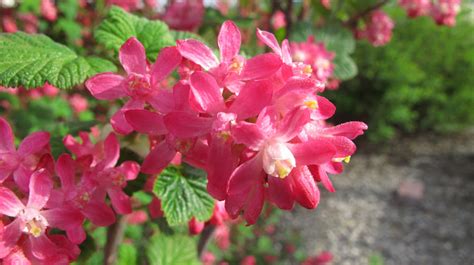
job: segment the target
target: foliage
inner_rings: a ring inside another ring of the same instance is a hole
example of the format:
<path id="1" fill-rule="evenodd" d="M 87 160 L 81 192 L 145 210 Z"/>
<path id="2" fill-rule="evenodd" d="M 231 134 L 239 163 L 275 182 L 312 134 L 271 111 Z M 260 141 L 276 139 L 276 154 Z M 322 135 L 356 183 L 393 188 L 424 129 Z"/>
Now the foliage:
<path id="1" fill-rule="evenodd" d="M 392 138 L 399 133 L 410 133 L 424 131 L 449 132 L 474 124 L 474 94 L 471 90 L 474 86 L 474 77 L 472 73 L 474 67 L 473 38 L 465 38 L 474 30 L 474 26 L 466 13 L 458 21 L 458 26 L 451 28 L 443 28 L 435 26 L 429 19 L 421 18 L 414 20 L 405 19 L 399 12 L 392 10 L 396 15 L 399 24 L 394 33 L 394 41 L 384 47 L 374 48 L 366 42 L 359 42 L 354 55 L 359 68 L 363 70 L 356 78 L 342 84 L 339 90 L 325 93 L 338 107 L 338 117 L 367 120 L 370 129 L 367 136 L 371 139 L 378 141 Z"/>

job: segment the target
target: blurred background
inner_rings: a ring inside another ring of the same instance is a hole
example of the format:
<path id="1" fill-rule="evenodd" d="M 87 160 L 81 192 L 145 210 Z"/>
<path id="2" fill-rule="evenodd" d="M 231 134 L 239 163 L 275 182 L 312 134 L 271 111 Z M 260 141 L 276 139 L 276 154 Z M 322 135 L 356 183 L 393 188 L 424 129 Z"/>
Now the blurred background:
<path id="1" fill-rule="evenodd" d="M 324 78 L 328 88 L 322 94 L 337 106 L 337 112 L 330 122 L 337 123 L 354 120 L 364 121 L 370 127 L 365 136 L 358 138 L 358 152 L 345 167 L 345 172 L 332 178 L 337 193 L 322 191 L 319 207 L 311 211 L 301 208 L 286 213 L 267 204 L 264 215 L 255 226 L 249 227 L 238 221 L 218 227 L 202 256 L 204 264 L 368 264 L 372 265 L 427 264 L 474 264 L 474 122 L 474 2 L 464 0 L 453 24 L 438 21 L 428 14 L 414 18 L 407 16 L 405 8 L 397 1 L 356 0 L 340 1 L 258 1 L 252 0 L 230 1 L 124 1 L 118 0 L 86 1 L 66 0 L 54 1 L 55 13 L 43 5 L 41 0 L 0 0 L 0 21 L 3 32 L 25 31 L 31 33 L 43 33 L 75 50 L 78 54 L 89 54 L 94 47 L 93 30 L 105 16 L 110 5 L 117 5 L 137 15 L 166 22 L 179 38 L 196 37 L 215 48 L 216 35 L 222 22 L 232 18 L 241 28 L 245 43 L 242 48 L 245 55 L 253 55 L 266 49 L 255 38 L 256 27 L 274 32 L 280 42 L 287 37 L 292 43 L 304 43 L 311 36 L 333 55 L 326 58 L 335 68 Z M 58 121 L 72 120 L 87 123 L 93 121 L 104 106 L 93 100 L 81 86 L 66 93 L 43 88 L 28 91 L 19 89 L 14 92 L 0 86 L 0 114 L 10 116 L 19 138 L 40 129 L 56 132 L 61 136 L 71 132 L 58 125 Z M 370 26 L 370 13 L 377 9 L 383 10 L 393 21 L 394 26 L 383 45 L 377 44 L 361 33 Z M 132 215 L 120 261 L 135 265 L 140 255 L 133 242 L 140 242 L 140 227 Z M 100 257 L 92 253 L 84 259 L 87 264 L 100 263 Z M 102 46 L 97 53 L 114 60 L 115 55 Z M 20 96 L 26 94 L 35 99 L 27 102 Z M 96 238 L 102 237 L 106 233 L 98 228 Z"/>

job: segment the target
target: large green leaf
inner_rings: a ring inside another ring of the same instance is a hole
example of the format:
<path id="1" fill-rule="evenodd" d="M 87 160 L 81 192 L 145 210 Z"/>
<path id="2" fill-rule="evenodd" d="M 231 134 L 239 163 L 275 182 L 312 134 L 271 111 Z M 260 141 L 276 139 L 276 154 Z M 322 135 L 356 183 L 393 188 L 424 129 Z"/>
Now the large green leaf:
<path id="1" fill-rule="evenodd" d="M 357 67 L 355 63 L 352 58 L 347 55 L 343 54 L 337 54 L 334 60 L 335 67 L 334 72 L 334 76 L 338 79 L 343 80 L 347 80 L 352 78 L 356 76 L 358 71 Z"/>
<path id="2" fill-rule="evenodd" d="M 169 236 L 161 235 L 157 235 L 152 237 L 148 245 L 146 253 L 148 258 L 148 263 L 151 265 L 196 265 L 200 264 L 197 258 L 197 252 L 195 243 L 193 239 L 187 236 L 181 235 Z"/>
<path id="3" fill-rule="evenodd" d="M 59 88 L 66 89 L 81 83 L 89 77 L 101 71 L 115 71 L 116 69 L 114 65 L 102 59 L 96 58 L 89 58 L 78 56 L 74 51 L 63 45 L 55 42 L 45 35 L 29 35 L 22 32 L 18 32 L 13 34 L 0 34 L 0 86 L 15 87 L 21 86 L 27 88 L 34 88 L 43 86 L 47 82 Z M 97 67 L 100 63 L 101 67 Z"/>
<path id="4" fill-rule="evenodd" d="M 106 17 L 95 31 L 94 35 L 97 41 L 102 44 L 107 48 L 112 49 L 117 52 L 126 40 L 133 36 L 137 38 L 144 46 L 149 60 L 155 60 L 159 51 L 163 48 L 175 44 L 174 39 L 165 23 L 158 20 L 150 21 L 150 20 L 133 15 L 118 7 L 113 6 Z"/>
<path id="5" fill-rule="evenodd" d="M 184 176 L 180 169 L 176 167 L 167 167 L 160 175 L 155 183 L 154 192 L 161 200 L 162 208 L 169 224 L 172 225 L 185 224 L 193 217 L 201 221 L 206 221 L 211 217 L 214 206 L 214 201 L 211 196 L 207 193 L 206 186 L 207 179 L 197 174 L 187 174 Z"/>
<path id="6" fill-rule="evenodd" d="M 138 252 L 134 245 L 128 244 L 121 244 L 119 247 L 119 252 L 118 256 L 117 265 L 135 265 L 137 264 L 137 260 Z"/>

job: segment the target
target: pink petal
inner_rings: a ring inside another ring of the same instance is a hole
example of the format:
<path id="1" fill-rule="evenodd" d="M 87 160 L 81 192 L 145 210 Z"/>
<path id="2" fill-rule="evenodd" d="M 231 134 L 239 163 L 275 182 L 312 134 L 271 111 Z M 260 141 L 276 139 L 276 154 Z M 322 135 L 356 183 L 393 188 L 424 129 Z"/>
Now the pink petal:
<path id="1" fill-rule="evenodd" d="M 280 46 L 277 40 L 273 34 L 269 32 L 260 30 L 261 29 L 257 29 L 257 35 L 258 39 L 264 43 L 273 50 L 273 52 L 277 54 L 279 56 L 283 55 L 282 54 Z"/>
<path id="2" fill-rule="evenodd" d="M 10 125 L 9 124 L 6 120 L 0 117 L 0 152 L 15 151 L 14 141 L 14 137 L 13 132 Z"/>
<path id="3" fill-rule="evenodd" d="M 62 188 L 66 190 L 68 190 L 74 187 L 75 171 L 75 166 L 74 161 L 69 154 L 62 154 L 58 159 L 57 163 L 56 164 L 56 171 L 61 181 Z"/>
<path id="4" fill-rule="evenodd" d="M 296 201 L 304 207 L 309 209 L 313 209 L 317 207 L 319 203 L 320 197 L 320 193 L 318 188 L 315 182 L 313 177 L 307 167 L 295 167 L 292 171 L 288 177 L 291 183 L 293 191 L 293 195 Z"/>
<path id="5" fill-rule="evenodd" d="M 315 179 L 321 181 L 325 188 L 330 192 L 335 192 L 335 189 L 331 181 L 328 176 L 326 171 L 322 165 L 314 165 L 308 167 L 310 170 L 312 174 Z"/>
<path id="6" fill-rule="evenodd" d="M 30 179 L 33 172 L 24 165 L 20 165 L 13 173 L 13 178 L 15 182 L 22 191 L 27 192 L 29 189 Z"/>
<path id="7" fill-rule="evenodd" d="M 20 145 L 18 149 L 18 154 L 24 157 L 31 154 L 35 154 L 39 152 L 44 150 L 48 145 L 50 140 L 50 134 L 47 132 L 35 132 L 26 137 L 20 144 Z"/>
<path id="8" fill-rule="evenodd" d="M 329 161 L 333 158 L 336 151 L 333 145 L 329 142 L 325 140 L 320 139 L 316 140 L 311 140 L 306 142 L 295 144 L 287 144 L 293 154 L 296 160 L 296 165 L 312 165 L 316 164 L 318 165 L 323 164 Z"/>
<path id="9" fill-rule="evenodd" d="M 303 129 L 303 128 L 310 120 L 311 111 L 306 108 L 295 108 L 287 114 L 285 116 L 279 125 L 277 134 L 279 139 L 283 141 L 289 141 L 299 134 Z"/>
<path id="10" fill-rule="evenodd" d="M 112 206 L 113 206 L 115 211 L 120 214 L 130 214 L 132 211 L 131 201 L 129 196 L 119 189 L 112 188 L 107 191 L 109 196 L 111 200 Z"/>
<path id="11" fill-rule="evenodd" d="M 219 62 L 214 54 L 211 49 L 201 42 L 193 39 L 189 39 L 185 40 L 178 40 L 177 45 L 178 49 L 182 56 L 199 65 L 206 70 L 213 68 L 218 66 Z"/>
<path id="12" fill-rule="evenodd" d="M 224 200 L 226 197 L 228 182 L 231 175 L 236 166 L 237 162 L 237 158 L 232 154 L 232 146 L 230 142 L 226 141 L 220 137 L 213 137 L 211 142 L 207 166 L 207 176 L 208 180 L 207 189 L 210 194 L 217 200 Z"/>
<path id="13" fill-rule="evenodd" d="M 294 199 L 292 195 L 292 192 L 288 178 L 282 179 L 276 177 L 268 176 L 268 187 L 267 192 L 268 196 L 268 200 L 274 204 L 281 209 L 287 210 L 291 210 L 294 205 Z"/>
<path id="14" fill-rule="evenodd" d="M 18 250 L 14 252 L 9 254 L 7 257 L 5 257 L 3 265 L 32 265 L 32 264 L 28 258 L 25 255 L 22 250 Z M 0 257 L 1 259 L 1 254 Z"/>
<path id="15" fill-rule="evenodd" d="M 275 97 L 279 98 L 287 96 L 290 93 L 296 93 L 304 95 L 305 97 L 309 95 L 308 94 L 312 93 L 317 92 L 321 89 L 320 87 L 320 83 L 311 78 L 293 77 L 289 79 L 288 79 L 283 87 L 275 93 Z"/>
<path id="16" fill-rule="evenodd" d="M 164 47 L 160 52 L 155 62 L 152 67 L 151 72 L 151 81 L 152 87 L 157 87 L 158 83 L 165 79 L 169 75 L 170 75 L 175 68 L 181 63 L 182 58 L 177 48 L 175 47 Z"/>
<path id="17" fill-rule="evenodd" d="M 29 196 L 28 200 L 27 207 L 32 208 L 39 210 L 43 208 L 49 199 L 53 185 L 50 174 L 44 169 L 40 169 L 32 174 L 30 181 L 29 188 Z"/>
<path id="18" fill-rule="evenodd" d="M 356 145 L 350 140 L 346 137 L 338 136 L 334 137 L 324 138 L 334 145 L 336 152 L 335 157 L 342 158 L 353 155 L 355 153 L 356 149 Z"/>
<path id="19" fill-rule="evenodd" d="M 12 191 L 7 188 L 3 187 L 0 187 L 0 214 L 5 215 L 12 217 L 13 217 L 17 216 L 19 212 L 23 209 L 24 209 L 24 205 L 22 203 L 18 198 Z"/>
<path id="20" fill-rule="evenodd" d="M 318 104 L 318 109 L 311 114 L 313 120 L 325 120 L 333 116 L 336 110 L 336 109 L 335 105 L 331 103 L 328 99 L 325 98 L 320 96 L 316 96 L 316 97 Z"/>
<path id="21" fill-rule="evenodd" d="M 241 34 L 239 29 L 232 21 L 228 20 L 229 21 L 225 21 L 221 27 L 218 37 L 218 44 L 220 51 L 221 61 L 226 62 L 230 62 L 234 56 L 238 55 L 240 49 L 241 41 Z"/>
<path id="22" fill-rule="evenodd" d="M 268 138 L 272 137 L 276 134 L 279 121 L 281 115 L 276 110 L 274 106 L 270 106 L 264 108 L 259 115 L 257 119 L 256 124 L 263 134 Z"/>
<path id="23" fill-rule="evenodd" d="M 246 61 L 243 69 L 241 75 L 242 79 L 247 80 L 265 79 L 271 76 L 279 70 L 282 65 L 281 59 L 278 55 L 270 53 L 258 55 Z"/>
<path id="24" fill-rule="evenodd" d="M 132 127 L 136 131 L 140 133 L 152 135 L 163 135 L 167 133 L 167 130 L 163 121 L 163 116 L 157 113 L 146 110 L 129 110 L 125 112 L 125 117 L 127 121 Z"/>
<path id="25" fill-rule="evenodd" d="M 36 259 L 44 260 L 56 254 L 58 250 L 58 247 L 50 240 L 46 234 L 42 234 L 41 236 L 37 237 L 30 236 L 29 238 L 31 245 L 31 251 L 34 257 L 38 258 Z"/>
<path id="26" fill-rule="evenodd" d="M 104 151 L 104 158 L 97 166 L 97 168 L 103 169 L 110 168 L 114 167 L 116 164 L 120 156 L 120 145 L 119 141 L 117 137 L 114 133 L 109 133 L 109 134 L 105 140 L 103 145 Z"/>
<path id="27" fill-rule="evenodd" d="M 85 86 L 94 97 L 101 100 L 112 100 L 127 96 L 127 89 L 126 82 L 125 78 L 119 75 L 112 73 L 100 73 L 90 78 L 86 81 Z"/>
<path id="28" fill-rule="evenodd" d="M 239 144 L 243 144 L 247 147 L 255 151 L 259 150 L 264 141 L 266 137 L 260 130 L 257 125 L 253 123 L 244 122 L 240 122 L 232 127 L 232 136 L 235 142 Z"/>
<path id="29" fill-rule="evenodd" d="M 337 136 L 342 136 L 350 138 L 348 139 L 353 139 L 360 135 L 362 135 L 367 128 L 368 128 L 366 124 L 362 122 L 357 122 L 351 121 L 353 122 L 347 122 L 336 126 L 330 127 L 323 129 L 323 133 L 325 134 Z"/>
<path id="30" fill-rule="evenodd" d="M 86 237 L 86 233 L 83 227 L 82 226 L 78 226 L 71 229 L 67 230 L 67 236 L 72 243 L 76 244 L 80 244 L 85 241 Z"/>
<path id="31" fill-rule="evenodd" d="M 152 96 L 147 97 L 147 102 L 152 106 L 155 111 L 161 114 L 165 114 L 176 110 L 175 105 L 175 100 L 174 89 L 172 90 L 158 89 Z M 185 99 L 188 100 L 188 97 Z"/>
<path id="32" fill-rule="evenodd" d="M 261 156 L 257 155 L 239 166 L 233 173 L 229 182 L 228 194 L 225 205 L 227 211 L 232 218 L 236 218 L 243 209 L 244 211 L 244 216 L 249 225 L 255 223 L 260 213 L 263 206 L 264 191 L 263 188 L 264 173 L 262 167 L 262 163 Z"/>
<path id="33" fill-rule="evenodd" d="M 125 176 L 127 181 L 133 180 L 136 179 L 140 171 L 140 166 L 138 163 L 131 161 L 126 161 L 122 163 L 118 168 L 124 175 Z"/>
<path id="34" fill-rule="evenodd" d="M 265 106 L 269 105 L 271 101 L 273 92 L 273 88 L 270 82 L 264 81 L 251 81 L 246 83 L 242 88 L 239 94 L 235 100 L 230 107 L 229 112 L 237 114 L 239 120 L 244 120 L 253 116 L 257 116 Z"/>
<path id="35" fill-rule="evenodd" d="M 85 207 L 82 212 L 94 225 L 101 226 L 108 226 L 114 223 L 115 221 L 115 214 L 111 208 L 106 204 L 102 202 L 96 201 L 90 201 Z"/>
<path id="36" fill-rule="evenodd" d="M 199 71 L 192 74 L 190 78 L 190 83 L 191 87 L 190 94 L 190 100 L 192 105 L 196 107 L 198 111 L 202 112 L 215 113 L 224 109 L 224 102 L 221 91 L 215 79 L 210 74 L 203 72 Z"/>
<path id="37" fill-rule="evenodd" d="M 169 164 L 176 154 L 176 151 L 171 149 L 169 145 L 166 141 L 162 141 L 162 142 L 154 147 L 147 156 L 144 161 L 142 165 L 141 172 L 148 174 L 155 174 L 159 173 Z"/>
<path id="38" fill-rule="evenodd" d="M 119 59 L 122 65 L 125 70 L 129 75 L 133 73 L 137 74 L 146 75 L 147 71 L 147 65 L 145 49 L 141 43 L 134 37 L 131 37 L 122 45 L 119 51 Z"/>
<path id="39" fill-rule="evenodd" d="M 58 228 L 62 230 L 66 230 L 73 229 L 77 227 L 81 227 L 84 220 L 84 216 L 79 212 L 73 209 L 67 208 L 53 208 L 55 209 L 45 210 L 40 213 L 48 220 L 49 227 Z"/>
<path id="40" fill-rule="evenodd" d="M 130 100 L 118 111 L 114 114 L 110 121 L 112 126 L 117 133 L 125 135 L 130 133 L 134 130 L 133 129 L 128 123 L 125 118 L 124 113 L 125 111 L 133 109 L 142 109 L 144 104 L 140 101 Z"/>
<path id="41" fill-rule="evenodd" d="M 209 118 L 199 117 L 195 114 L 187 112 L 173 112 L 168 114 L 164 117 L 164 121 L 167 128 L 170 133 L 179 138 L 190 138 L 205 135 L 211 131 L 213 119 Z"/>
<path id="42" fill-rule="evenodd" d="M 152 201 L 151 202 L 148 207 L 150 214 L 150 216 L 154 219 L 164 216 L 162 215 L 164 214 L 161 208 L 161 202 L 157 197 L 153 197 Z"/>
<path id="43" fill-rule="evenodd" d="M 287 64 L 291 64 L 292 63 L 292 59 L 290 50 L 289 43 L 287 39 L 285 39 L 282 43 L 281 51 L 282 53 L 282 58 L 283 62 Z"/>
<path id="44" fill-rule="evenodd" d="M 21 220 L 18 218 L 12 222 L 8 225 L 4 227 L 0 234 L 0 259 L 4 258 L 11 252 L 13 248 L 17 243 L 22 233 Z"/>

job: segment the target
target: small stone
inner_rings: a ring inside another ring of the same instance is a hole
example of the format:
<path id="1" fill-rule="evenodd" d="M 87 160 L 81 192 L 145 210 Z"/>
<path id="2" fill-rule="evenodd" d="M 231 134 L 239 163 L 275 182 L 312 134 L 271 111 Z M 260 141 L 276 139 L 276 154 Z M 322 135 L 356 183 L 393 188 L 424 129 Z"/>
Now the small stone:
<path id="1" fill-rule="evenodd" d="M 424 195 L 424 184 L 422 181 L 414 179 L 404 179 L 406 180 L 402 180 L 398 187 L 397 194 L 400 199 L 414 201 L 419 201 L 423 199 Z"/>

